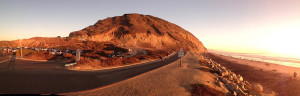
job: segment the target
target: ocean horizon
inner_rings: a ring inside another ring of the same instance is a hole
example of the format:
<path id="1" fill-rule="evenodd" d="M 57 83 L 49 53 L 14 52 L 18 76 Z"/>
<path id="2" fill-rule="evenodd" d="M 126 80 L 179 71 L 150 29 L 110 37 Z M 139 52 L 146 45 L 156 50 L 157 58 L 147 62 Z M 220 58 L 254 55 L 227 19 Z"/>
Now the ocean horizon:
<path id="1" fill-rule="evenodd" d="M 286 66 L 295 67 L 299 67 L 300 69 L 300 58 L 295 57 L 291 56 L 288 56 L 275 53 L 256 53 L 234 52 L 222 51 L 214 50 L 210 50 L 208 51 L 216 54 L 227 56 L 230 56 L 236 58 L 249 60 L 258 61 L 264 62 L 277 64 Z"/>

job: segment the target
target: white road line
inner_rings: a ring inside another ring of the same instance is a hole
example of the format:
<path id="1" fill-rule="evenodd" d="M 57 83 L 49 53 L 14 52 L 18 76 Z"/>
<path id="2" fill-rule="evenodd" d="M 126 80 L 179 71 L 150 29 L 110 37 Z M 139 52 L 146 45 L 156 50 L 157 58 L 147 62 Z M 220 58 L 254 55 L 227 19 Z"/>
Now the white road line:
<path id="1" fill-rule="evenodd" d="M 1 61 L 0 63 L 6 62 L 7 61 L 11 59 L 6 59 L 8 60 Z"/>

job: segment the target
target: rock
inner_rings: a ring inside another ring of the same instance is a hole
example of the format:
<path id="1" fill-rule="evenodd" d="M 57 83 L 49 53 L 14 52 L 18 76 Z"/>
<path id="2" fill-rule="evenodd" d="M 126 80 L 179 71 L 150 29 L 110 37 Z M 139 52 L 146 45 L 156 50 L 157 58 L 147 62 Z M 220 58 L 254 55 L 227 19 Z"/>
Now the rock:
<path id="1" fill-rule="evenodd" d="M 242 76 L 238 76 L 238 80 L 242 82 L 243 81 L 243 77 Z"/>
<path id="2" fill-rule="evenodd" d="M 245 81 L 244 84 L 245 89 L 248 90 L 252 89 L 252 88 L 248 81 Z"/>
<path id="3" fill-rule="evenodd" d="M 221 66 L 220 68 L 226 70 L 226 67 L 225 66 Z"/>
<path id="4" fill-rule="evenodd" d="M 264 94 L 264 96 L 276 96 L 275 92 L 273 90 L 272 93 L 268 94 Z"/>
<path id="5" fill-rule="evenodd" d="M 213 74 L 218 77 L 220 76 L 216 73 Z"/>
<path id="6" fill-rule="evenodd" d="M 229 75 L 228 78 L 228 80 L 233 80 L 233 76 Z"/>
<path id="7" fill-rule="evenodd" d="M 244 91 L 245 91 L 245 87 L 243 82 L 240 82 L 236 84 L 240 87 L 238 88 L 240 88 Z"/>
<path id="8" fill-rule="evenodd" d="M 259 84 L 255 83 L 257 84 L 253 84 L 252 86 L 252 90 L 256 92 L 263 92 L 263 87 Z"/>
<path id="9" fill-rule="evenodd" d="M 242 90 L 242 89 L 238 88 L 236 91 L 239 96 L 246 96 L 249 95 Z"/>
<path id="10" fill-rule="evenodd" d="M 219 85 L 225 92 L 226 93 L 230 91 L 228 89 L 225 85 L 225 84 L 219 81 L 218 83 L 218 87 Z"/>
<path id="11" fill-rule="evenodd" d="M 260 92 L 251 91 L 250 90 L 249 95 L 256 96 L 264 96 L 264 94 Z"/>
<path id="12" fill-rule="evenodd" d="M 223 84 L 221 81 L 217 81 L 217 85 L 220 87 L 222 87 L 222 83 Z"/>
<path id="13" fill-rule="evenodd" d="M 237 96 L 237 94 L 234 90 L 232 95 L 234 96 Z"/>
<path id="14" fill-rule="evenodd" d="M 231 72 L 231 76 L 235 78 L 236 77 L 237 77 L 235 73 Z"/>
<path id="15" fill-rule="evenodd" d="M 237 91 L 237 90 L 239 87 L 235 84 L 231 82 L 232 83 L 228 83 L 227 86 L 227 88 L 231 91 Z"/>
<path id="16" fill-rule="evenodd" d="M 222 82 L 226 85 L 229 83 L 231 82 L 226 79 L 227 78 L 222 78 Z"/>
<path id="17" fill-rule="evenodd" d="M 238 77 L 233 77 L 233 82 L 235 83 L 239 83 L 240 81 L 236 78 Z"/>

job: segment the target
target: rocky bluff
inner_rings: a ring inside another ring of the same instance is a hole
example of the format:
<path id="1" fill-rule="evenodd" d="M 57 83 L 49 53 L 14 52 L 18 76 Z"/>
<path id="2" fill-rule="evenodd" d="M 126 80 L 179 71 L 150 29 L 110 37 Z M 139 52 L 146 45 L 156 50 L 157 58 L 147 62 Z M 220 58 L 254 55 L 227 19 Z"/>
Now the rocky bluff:
<path id="1" fill-rule="evenodd" d="M 206 49 L 201 42 L 194 35 L 180 27 L 175 24 L 169 22 L 160 18 L 148 15 L 136 14 L 125 14 L 122 16 L 110 17 L 103 20 L 100 20 L 93 25 L 87 27 L 81 30 L 69 33 L 69 37 L 75 39 L 85 39 L 93 41 L 108 41 L 117 42 L 129 46 L 143 47 L 150 48 L 164 49 L 173 50 L 177 50 L 182 47 L 187 50 L 199 53 L 202 53 L 206 51 Z"/>

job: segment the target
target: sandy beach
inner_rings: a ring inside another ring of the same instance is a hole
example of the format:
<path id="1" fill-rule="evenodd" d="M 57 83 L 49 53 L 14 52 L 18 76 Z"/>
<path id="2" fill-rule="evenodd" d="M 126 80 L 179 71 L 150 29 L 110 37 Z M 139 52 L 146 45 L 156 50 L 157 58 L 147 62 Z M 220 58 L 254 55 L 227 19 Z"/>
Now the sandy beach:
<path id="1" fill-rule="evenodd" d="M 215 62 L 219 63 L 237 74 L 241 75 L 247 80 L 251 83 L 260 83 L 264 88 L 264 92 L 269 93 L 273 91 L 278 95 L 281 96 L 300 96 L 300 68 L 286 66 L 282 65 L 263 62 L 234 58 L 230 56 L 226 56 L 212 53 L 208 53 L 208 58 L 212 58 Z M 298 77 L 294 78 L 293 79 L 293 75 L 294 71 L 298 73 Z"/>

